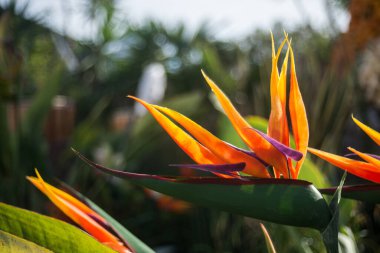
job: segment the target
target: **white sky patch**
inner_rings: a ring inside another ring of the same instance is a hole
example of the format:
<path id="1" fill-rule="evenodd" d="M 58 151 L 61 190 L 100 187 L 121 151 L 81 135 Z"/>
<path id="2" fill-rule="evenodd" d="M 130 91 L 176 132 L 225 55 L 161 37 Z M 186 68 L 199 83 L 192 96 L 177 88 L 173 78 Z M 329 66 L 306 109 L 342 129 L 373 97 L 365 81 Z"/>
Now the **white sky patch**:
<path id="1" fill-rule="evenodd" d="M 167 0 L 117 0 L 117 8 L 119 15 L 124 16 L 133 24 L 142 24 L 147 20 L 157 20 L 169 27 L 174 27 L 179 23 L 183 23 L 190 32 L 194 32 L 206 22 L 212 30 L 214 36 L 221 39 L 239 39 L 259 28 L 269 31 L 276 22 L 283 22 L 284 29 L 308 23 L 315 29 L 322 29 L 330 27 L 326 9 L 326 0 L 268 0 L 264 1 L 252 0 L 240 0 L 235 2 L 227 0 L 193 0 L 189 1 Z M 44 17 L 46 24 L 61 33 L 65 33 L 77 39 L 88 39 L 95 38 L 97 30 L 95 24 L 87 19 L 84 13 L 86 0 L 30 0 L 28 8 L 28 14 Z M 344 31 L 348 28 L 349 15 L 340 9 L 333 8 L 333 16 L 338 30 Z M 28 2 L 28 0 L 18 0 L 19 4 Z M 1 4 L 7 0 L 0 0 Z"/>

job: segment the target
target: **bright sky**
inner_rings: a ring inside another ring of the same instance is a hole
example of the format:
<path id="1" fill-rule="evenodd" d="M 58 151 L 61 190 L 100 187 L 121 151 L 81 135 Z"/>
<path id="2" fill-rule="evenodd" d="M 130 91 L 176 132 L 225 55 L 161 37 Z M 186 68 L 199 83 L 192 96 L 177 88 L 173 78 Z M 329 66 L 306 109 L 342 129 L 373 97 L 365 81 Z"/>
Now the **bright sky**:
<path id="1" fill-rule="evenodd" d="M 277 21 L 282 21 L 286 28 L 309 22 L 313 28 L 320 29 L 330 27 L 326 9 L 326 2 L 335 3 L 330 0 L 285 0 L 241 0 L 237 1 L 223 0 L 129 0 L 117 0 L 119 14 L 136 24 L 140 24 L 149 19 L 158 20 L 171 28 L 180 22 L 184 23 L 190 32 L 195 30 L 206 21 L 211 27 L 216 37 L 224 39 L 231 39 L 238 38 L 247 34 L 258 28 L 270 30 Z M 86 0 L 29 0 L 28 13 L 32 15 L 38 13 L 45 19 L 48 24 L 58 31 L 64 32 L 73 37 L 83 39 L 91 38 L 96 30 L 82 15 Z M 337 28 L 342 31 L 347 30 L 349 19 L 348 14 L 338 8 L 333 8 L 333 15 Z M 28 0 L 19 0 L 18 2 L 28 2 Z M 1 4 L 8 0 L 0 0 Z"/>

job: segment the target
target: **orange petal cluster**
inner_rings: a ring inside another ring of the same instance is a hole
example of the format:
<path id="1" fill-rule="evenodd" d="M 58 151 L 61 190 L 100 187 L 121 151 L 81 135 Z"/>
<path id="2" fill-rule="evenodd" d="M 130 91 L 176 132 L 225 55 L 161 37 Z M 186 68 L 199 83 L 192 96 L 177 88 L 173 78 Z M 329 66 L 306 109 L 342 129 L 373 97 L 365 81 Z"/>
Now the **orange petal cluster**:
<path id="1" fill-rule="evenodd" d="M 96 239 L 107 246 L 120 253 L 129 253 L 133 251 L 121 242 L 118 238 L 102 226 L 108 222 L 102 217 L 86 205 L 81 202 L 77 199 L 63 191 L 56 188 L 45 182 L 36 169 L 36 177 L 27 177 L 28 180 L 42 192 L 66 215 Z"/>
<path id="2" fill-rule="evenodd" d="M 360 161 L 341 156 L 336 155 L 326 152 L 312 148 L 308 148 L 309 151 L 314 154 L 332 164 L 337 167 L 347 171 L 352 174 L 365 179 L 373 182 L 380 183 L 380 160 L 378 156 L 368 154 L 360 152 L 355 149 L 348 147 L 351 152 L 359 157 L 365 161 Z M 369 127 L 364 124 L 352 116 L 353 121 L 372 139 L 380 146 L 380 133 Z"/>
<path id="3" fill-rule="evenodd" d="M 264 178 L 270 177 L 266 166 L 272 166 L 276 177 L 297 178 L 307 150 L 309 134 L 306 112 L 298 84 L 296 73 L 293 51 L 286 35 L 276 54 L 272 35 L 272 70 L 270 86 L 271 92 L 271 112 L 268 129 L 268 136 L 289 148 L 289 129 L 287 115 L 287 76 L 288 60 L 290 54 L 290 91 L 288 105 L 289 114 L 296 145 L 295 149 L 303 154 L 303 158 L 295 164 L 277 147 L 261 134 L 252 130 L 251 126 L 235 108 L 229 99 L 217 85 L 202 71 L 203 76 L 218 100 L 227 116 L 237 132 L 250 149 L 250 151 L 242 151 L 220 139 L 187 117 L 168 108 L 150 104 L 136 97 L 128 96 L 144 106 L 184 152 L 198 164 L 229 164 L 244 163 L 245 167 L 242 172 L 252 176 Z M 285 43 L 288 47 L 280 73 L 279 74 L 277 66 L 279 58 Z M 232 175 L 216 174 L 223 177 L 230 177 Z M 237 171 L 233 176 L 239 177 Z"/>

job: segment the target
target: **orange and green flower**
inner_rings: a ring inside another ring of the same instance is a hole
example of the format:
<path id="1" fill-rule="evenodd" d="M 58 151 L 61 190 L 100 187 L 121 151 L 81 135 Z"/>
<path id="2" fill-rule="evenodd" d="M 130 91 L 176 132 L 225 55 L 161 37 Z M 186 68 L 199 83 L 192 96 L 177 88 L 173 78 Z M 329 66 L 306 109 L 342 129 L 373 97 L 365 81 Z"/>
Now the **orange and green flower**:
<path id="1" fill-rule="evenodd" d="M 347 171 L 352 174 L 365 179 L 376 183 L 380 183 L 380 157 L 376 155 L 364 153 L 357 150 L 351 147 L 348 147 L 348 150 L 362 159 L 362 161 L 353 159 L 346 157 L 333 154 L 323 151 L 311 148 L 307 149 L 312 153 L 332 164 L 337 167 Z M 358 120 L 352 116 L 353 121 L 373 140 L 380 146 L 380 133 L 369 127 Z"/>

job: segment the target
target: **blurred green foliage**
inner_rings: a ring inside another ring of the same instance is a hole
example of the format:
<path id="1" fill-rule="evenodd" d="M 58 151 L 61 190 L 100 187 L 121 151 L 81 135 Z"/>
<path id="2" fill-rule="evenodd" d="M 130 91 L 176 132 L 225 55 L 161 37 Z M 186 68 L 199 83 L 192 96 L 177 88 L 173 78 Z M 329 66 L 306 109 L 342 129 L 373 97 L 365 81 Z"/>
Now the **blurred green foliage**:
<path id="1" fill-rule="evenodd" d="M 165 66 L 168 87 L 162 103 L 192 118 L 225 140 L 235 143 L 233 135 L 222 114 L 216 111 L 200 72 L 203 68 L 220 86 L 244 115 L 256 115 L 268 118 L 270 110 L 269 82 L 271 66 L 270 32 L 259 30 L 244 38 L 234 41 L 221 41 L 214 38 L 206 26 L 189 36 L 184 25 L 169 29 L 156 22 L 148 22 L 141 26 L 135 26 L 117 16 L 112 1 L 88 1 L 88 17 L 99 21 L 99 33 L 93 41 L 78 41 L 55 32 L 43 25 L 41 19 L 26 17 L 24 10 L 13 3 L 0 7 L 0 156 L 0 201 L 45 212 L 45 200 L 30 187 L 24 178 L 36 167 L 45 174 L 65 181 L 106 209 L 109 213 L 152 247 L 168 246 L 174 252 L 264 252 L 265 242 L 257 221 L 221 212 L 194 207 L 187 213 L 175 214 L 159 209 L 155 201 L 147 196 L 141 189 L 125 182 L 89 171 L 70 151 L 71 146 L 103 165 L 133 171 L 142 171 L 154 174 L 177 174 L 182 172 L 166 166 L 171 163 L 186 163 L 190 161 L 149 115 L 138 118 L 133 114 L 133 101 L 125 97 L 135 93 L 144 68 L 154 61 Z M 288 31 L 292 38 L 300 87 L 307 107 L 310 130 L 310 146 L 333 152 L 342 151 L 349 126 L 348 115 L 356 108 L 368 106 L 360 94 L 355 71 L 339 79 L 329 67 L 332 48 L 339 34 L 328 31 L 316 31 L 307 25 Z M 284 252 L 322 252 L 322 242 L 314 231 L 269 225 L 268 229 L 277 248 Z M 57 94 L 69 97 L 75 105 L 75 127 L 67 138 L 57 144 L 46 137 L 46 129 L 53 126 L 46 125 L 53 99 Z M 356 203 L 350 202 L 342 211 L 342 225 L 348 225 L 352 230 L 342 227 L 342 232 L 352 241 L 356 239 L 362 248 L 365 214 L 357 215 Z M 336 170 L 317 160 L 318 175 L 317 184 L 337 183 Z M 127 122 L 120 131 L 113 126 L 115 112 L 120 109 L 127 114 Z M 283 36 L 282 25 L 278 24 L 272 29 L 278 44 Z M 314 164 L 309 160 L 305 167 L 312 167 L 311 171 L 316 171 Z M 366 245 L 377 245 L 375 240 L 370 240 Z"/>

